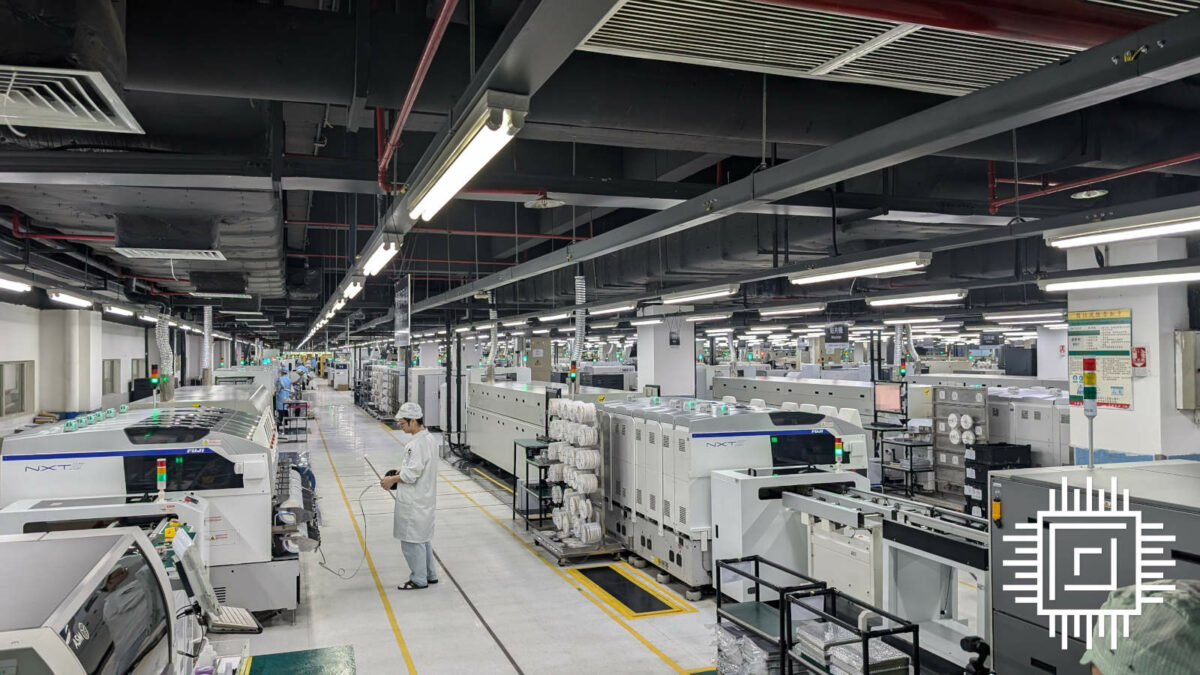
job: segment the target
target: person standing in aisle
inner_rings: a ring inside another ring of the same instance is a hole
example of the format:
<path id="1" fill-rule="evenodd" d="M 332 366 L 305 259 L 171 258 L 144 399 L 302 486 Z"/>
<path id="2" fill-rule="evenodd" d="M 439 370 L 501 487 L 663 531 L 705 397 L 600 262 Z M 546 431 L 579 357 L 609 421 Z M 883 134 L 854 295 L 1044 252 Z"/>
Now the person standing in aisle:
<path id="1" fill-rule="evenodd" d="M 282 421 L 286 410 L 285 402 L 291 398 L 291 391 L 292 383 L 287 371 L 286 365 L 280 369 L 280 375 L 277 381 L 275 404 L 277 428 L 282 429 Z"/>
<path id="2" fill-rule="evenodd" d="M 422 589 L 438 582 L 432 547 L 438 462 L 438 440 L 423 426 L 423 412 L 420 405 L 412 402 L 402 404 L 396 416 L 403 431 L 413 437 L 405 446 L 404 457 L 399 471 L 383 477 L 379 485 L 385 489 L 396 489 L 393 536 L 400 541 L 403 554 L 410 569 L 410 579 L 398 588 L 402 590 Z"/>

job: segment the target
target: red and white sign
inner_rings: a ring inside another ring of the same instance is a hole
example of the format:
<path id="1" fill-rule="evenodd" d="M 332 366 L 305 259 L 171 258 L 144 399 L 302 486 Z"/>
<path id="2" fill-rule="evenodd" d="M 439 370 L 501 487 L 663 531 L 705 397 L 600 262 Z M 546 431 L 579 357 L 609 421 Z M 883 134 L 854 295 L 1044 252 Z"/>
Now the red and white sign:
<path id="1" fill-rule="evenodd" d="M 1131 359 L 1131 364 L 1133 368 L 1147 368 L 1147 348 L 1144 346 L 1136 346 L 1132 348 Z"/>

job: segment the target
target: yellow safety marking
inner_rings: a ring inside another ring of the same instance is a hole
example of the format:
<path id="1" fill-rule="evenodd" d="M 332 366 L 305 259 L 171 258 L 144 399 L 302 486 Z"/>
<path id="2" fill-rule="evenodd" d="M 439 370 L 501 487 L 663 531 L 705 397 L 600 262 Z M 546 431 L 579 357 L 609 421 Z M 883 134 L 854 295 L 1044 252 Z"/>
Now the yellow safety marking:
<path id="1" fill-rule="evenodd" d="M 243 662 L 241 667 L 238 671 L 239 675 L 248 675 L 251 671 L 251 666 L 253 658 L 252 656 L 248 656 Z"/>
<path id="2" fill-rule="evenodd" d="M 623 570 L 617 565 L 605 565 L 601 567 L 609 567 L 645 591 L 658 599 L 666 605 L 667 609 L 649 612 L 635 612 L 583 574 L 582 570 L 587 568 L 574 568 L 567 570 L 568 574 L 585 586 L 611 607 L 623 616 L 629 619 L 639 619 L 649 617 L 673 614 L 695 612 L 695 609 L 676 604 L 672 599 L 657 592 L 646 583 Z"/>
<path id="3" fill-rule="evenodd" d="M 623 561 L 618 564 L 619 570 L 627 576 L 631 573 L 639 576 L 651 585 L 647 590 L 653 594 L 661 593 L 669 598 L 669 602 L 663 598 L 659 598 L 670 604 L 676 604 L 684 607 L 686 612 L 690 613 L 697 612 L 698 608 L 684 598 L 658 582 L 642 571 L 637 569 Z"/>
<path id="4" fill-rule="evenodd" d="M 563 579 L 580 591 L 581 595 L 589 600 L 627 631 L 677 673 L 683 674 L 687 672 L 646 638 L 634 629 L 601 601 L 586 591 L 582 585 L 575 583 L 571 577 L 544 558 L 516 533 L 506 526 L 485 508 L 463 492 L 463 496 L 469 500 L 498 525 L 523 546 L 535 557 Z M 455 485 L 443 475 L 438 474 L 444 481 L 458 489 Z"/>
<path id="5" fill-rule="evenodd" d="M 511 494 L 513 493 L 513 490 L 488 474 L 478 468 L 474 468 L 473 471 Z"/>
<path id="6" fill-rule="evenodd" d="M 365 557 L 366 562 L 373 578 L 378 593 L 382 602 L 393 633 L 402 654 L 409 673 L 417 672 L 410 653 L 397 622 L 393 609 L 374 564 L 355 514 L 344 488 L 319 422 L 316 425 L 329 462 L 355 532 Z"/>

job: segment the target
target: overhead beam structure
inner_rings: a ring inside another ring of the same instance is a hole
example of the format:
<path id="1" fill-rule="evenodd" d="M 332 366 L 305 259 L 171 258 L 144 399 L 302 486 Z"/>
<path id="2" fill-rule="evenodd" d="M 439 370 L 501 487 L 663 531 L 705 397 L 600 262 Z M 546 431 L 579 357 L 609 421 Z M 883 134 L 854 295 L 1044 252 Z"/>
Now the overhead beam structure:
<path id="1" fill-rule="evenodd" d="M 1200 73 L 1200 15 L 1192 12 L 1081 53 L 1076 56 L 876 128 L 803 157 L 766 169 L 594 238 L 561 249 L 416 304 L 413 311 L 425 311 L 512 283 L 651 241 L 736 213 L 750 205 L 763 205 L 1003 132 L 1144 90 Z"/>

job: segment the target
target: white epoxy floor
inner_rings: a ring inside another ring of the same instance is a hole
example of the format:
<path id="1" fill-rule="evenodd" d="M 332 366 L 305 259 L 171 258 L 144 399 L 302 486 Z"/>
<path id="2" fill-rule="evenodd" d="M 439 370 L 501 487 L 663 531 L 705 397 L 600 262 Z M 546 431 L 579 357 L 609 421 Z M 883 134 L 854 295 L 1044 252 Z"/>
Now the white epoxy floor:
<path id="1" fill-rule="evenodd" d="M 441 583 L 422 591 L 398 591 L 408 573 L 398 542 L 391 537 L 392 499 L 382 491 L 362 458 L 367 454 L 381 471 L 398 465 L 405 435 L 388 429 L 353 405 L 352 394 L 323 387 L 307 394 L 317 414 L 307 445 L 323 516 L 322 547 L 329 566 L 351 575 L 367 550 L 367 561 L 353 578 L 343 579 L 318 566 L 319 554 L 303 555 L 303 596 L 294 624 L 286 614 L 269 622 L 263 634 L 250 639 L 250 654 L 352 644 L 359 673 L 680 673 L 711 668 L 715 650 L 710 640 L 715 604 L 710 598 L 689 604 L 667 585 L 656 589 L 699 611 L 637 619 L 624 619 L 530 545 L 530 537 L 511 518 L 510 496 L 482 478 L 468 476 L 446 462 L 440 464 L 435 546 Z"/>

